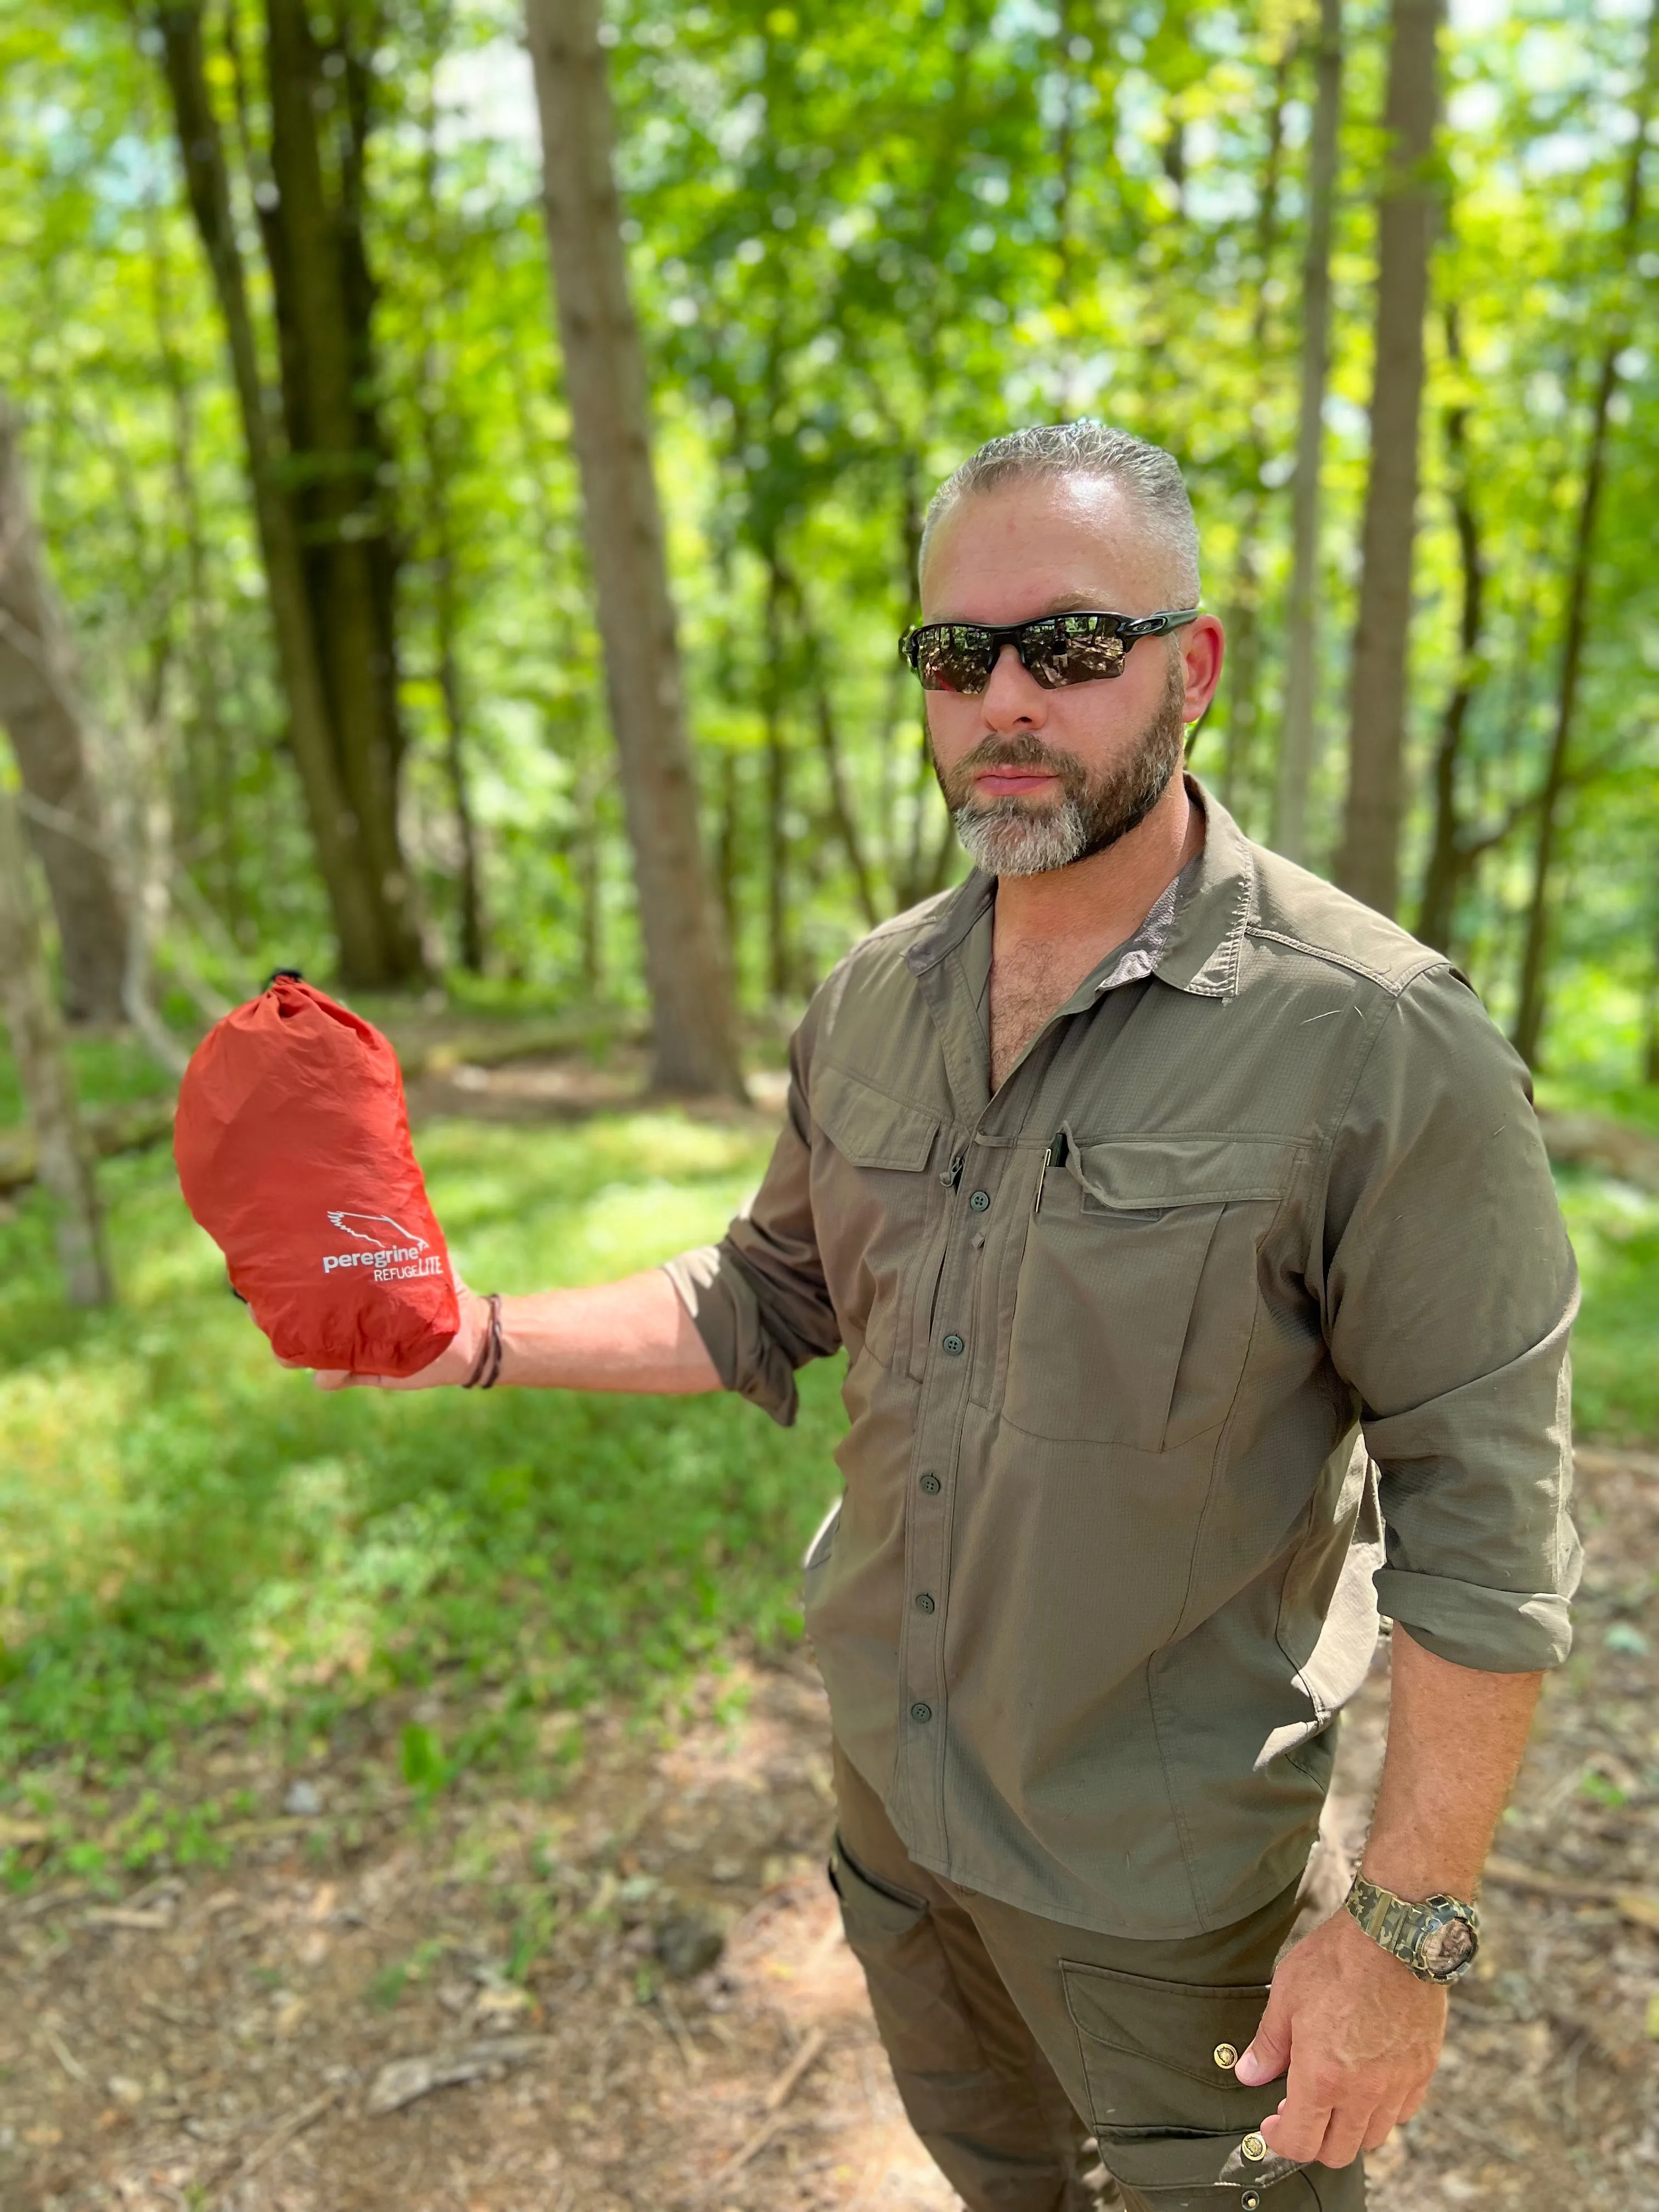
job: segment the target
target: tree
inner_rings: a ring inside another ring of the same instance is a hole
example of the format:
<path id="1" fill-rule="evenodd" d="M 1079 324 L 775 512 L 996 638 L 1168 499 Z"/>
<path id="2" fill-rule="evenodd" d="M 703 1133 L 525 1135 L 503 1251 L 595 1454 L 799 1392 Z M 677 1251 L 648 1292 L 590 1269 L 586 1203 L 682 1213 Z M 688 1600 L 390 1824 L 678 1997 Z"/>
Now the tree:
<path id="1" fill-rule="evenodd" d="M 0 397 L 0 721 L 9 735 L 21 778 L 29 835 L 43 865 L 58 927 L 66 1010 L 72 1020 L 114 1023 L 125 1017 L 130 927 L 112 860 L 108 827 L 94 769 L 92 745 L 68 641 L 42 555 L 21 453 L 21 424 L 15 410 Z"/>
<path id="2" fill-rule="evenodd" d="M 1297 432 L 1292 494 L 1292 573 L 1287 621 L 1285 695 L 1274 800 L 1273 841 L 1279 851 L 1299 863 L 1307 858 L 1307 805 L 1317 752 L 1318 628 L 1324 416 L 1330 349 L 1332 231 L 1336 193 L 1343 75 L 1342 0 L 1322 0 L 1315 57 L 1316 94 L 1307 176 L 1307 227 L 1302 277 L 1303 319 Z"/>
<path id="3" fill-rule="evenodd" d="M 27 1109 L 34 1130 L 40 1180 L 58 1205 L 57 1239 L 68 1300 L 83 1308 L 108 1304 L 113 1297 L 91 1146 L 81 1121 L 74 1079 L 52 994 L 27 847 L 11 793 L 0 787 L 0 996 Z"/>
<path id="4" fill-rule="evenodd" d="M 743 1095 L 735 1005 L 702 864 L 695 775 L 655 478 L 644 356 L 629 291 L 613 158 L 613 117 L 595 0 L 528 0 L 528 30 L 542 128 L 547 230 L 612 724 L 621 763 L 627 824 L 635 861 L 647 982 L 653 1008 L 653 1085 L 661 1091 Z"/>
<path id="5" fill-rule="evenodd" d="M 1340 885 L 1390 916 L 1397 905 L 1400 841 L 1404 812 L 1407 673 L 1429 268 L 1438 198 L 1431 169 L 1438 106 L 1437 46 L 1443 0 L 1391 0 L 1389 56 L 1384 121 L 1387 139 L 1379 193 L 1370 456 L 1362 533 L 1362 572 L 1350 676 L 1349 781 L 1343 836 L 1334 874 Z"/>
<path id="6" fill-rule="evenodd" d="M 1632 336 L 1630 307 L 1623 303 L 1608 319 L 1595 370 L 1588 447 L 1575 521 L 1564 636 L 1552 736 L 1539 796 L 1527 928 L 1522 959 L 1513 1042 L 1528 1066 L 1536 1066 L 1544 1024 L 1552 876 L 1559 836 L 1561 806 L 1566 792 L 1590 612 L 1590 589 L 1614 400 L 1623 359 Z M 1655 0 L 1649 16 L 1644 63 L 1634 100 L 1621 214 L 1613 262 L 1618 282 L 1628 285 L 1644 216 L 1644 156 L 1659 85 L 1659 0 Z"/>
<path id="7" fill-rule="evenodd" d="M 200 4 L 163 7 L 159 18 L 166 72 L 189 198 L 219 298 L 237 391 L 293 749 L 348 982 L 386 986 L 418 978 L 423 963 L 398 823 L 398 781 L 404 746 L 398 707 L 394 613 L 397 562 L 383 489 L 390 459 L 380 417 L 372 332 L 374 292 L 364 240 L 364 172 L 372 119 L 371 25 L 357 26 L 348 7 L 314 19 L 302 0 L 266 0 L 264 77 L 270 114 L 269 173 L 254 177 L 254 198 L 275 305 L 280 395 L 274 409 L 267 394 L 221 127 L 210 88 Z M 251 93 L 238 46 L 232 46 L 243 142 L 254 162 Z"/>

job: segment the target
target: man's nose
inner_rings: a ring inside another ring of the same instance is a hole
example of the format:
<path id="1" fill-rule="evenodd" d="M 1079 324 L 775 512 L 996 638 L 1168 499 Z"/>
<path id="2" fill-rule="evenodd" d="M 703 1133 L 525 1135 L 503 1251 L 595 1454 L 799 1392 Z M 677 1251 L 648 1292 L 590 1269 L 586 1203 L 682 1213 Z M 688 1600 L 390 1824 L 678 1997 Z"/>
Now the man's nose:
<path id="1" fill-rule="evenodd" d="M 1047 694 L 1022 664 L 1015 646 L 1011 642 L 1003 645 L 981 699 L 981 715 L 988 728 L 997 732 L 1041 727 L 1047 720 Z"/>

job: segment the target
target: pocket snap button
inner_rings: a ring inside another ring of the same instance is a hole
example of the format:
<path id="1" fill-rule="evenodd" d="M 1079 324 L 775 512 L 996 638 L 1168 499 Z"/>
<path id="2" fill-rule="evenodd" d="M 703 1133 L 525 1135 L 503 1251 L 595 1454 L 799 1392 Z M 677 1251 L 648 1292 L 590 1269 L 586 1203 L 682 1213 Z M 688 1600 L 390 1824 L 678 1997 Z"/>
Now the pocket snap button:
<path id="1" fill-rule="evenodd" d="M 1253 2131 L 1244 2136 L 1241 2144 L 1242 2155 L 1248 2160 L 1257 2163 L 1266 2160 L 1268 2154 L 1267 2147 L 1262 2136 Z"/>
<path id="2" fill-rule="evenodd" d="M 1254 2189 L 1244 2191 L 1241 2198 L 1241 2212 L 1258 2212 L 1261 2203 L 1261 2193 Z"/>
<path id="3" fill-rule="evenodd" d="M 1222 2042 L 1216 2046 L 1212 2054 L 1215 2065 L 1221 2069 L 1231 2069 L 1237 2064 L 1239 2054 L 1237 2049 L 1231 2043 Z"/>

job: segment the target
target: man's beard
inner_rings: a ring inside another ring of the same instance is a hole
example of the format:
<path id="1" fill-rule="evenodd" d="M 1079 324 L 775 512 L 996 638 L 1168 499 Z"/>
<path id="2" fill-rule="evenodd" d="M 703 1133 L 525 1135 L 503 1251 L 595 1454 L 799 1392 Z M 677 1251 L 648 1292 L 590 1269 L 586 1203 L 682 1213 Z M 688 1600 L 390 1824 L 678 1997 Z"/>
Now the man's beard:
<path id="1" fill-rule="evenodd" d="M 1004 877 L 1031 876 L 1064 867 L 1109 848 L 1139 826 L 1159 800 L 1182 761 L 1184 667 L 1176 657 L 1158 708 L 1126 757 L 1093 781 L 1077 756 L 1046 746 L 1036 734 L 988 737 L 946 774 L 933 756 L 936 775 L 959 839 L 977 867 L 986 874 Z M 981 803 L 972 796 L 975 773 L 994 767 L 1041 768 L 1057 778 L 1063 794 L 1058 801 L 1004 797 Z"/>

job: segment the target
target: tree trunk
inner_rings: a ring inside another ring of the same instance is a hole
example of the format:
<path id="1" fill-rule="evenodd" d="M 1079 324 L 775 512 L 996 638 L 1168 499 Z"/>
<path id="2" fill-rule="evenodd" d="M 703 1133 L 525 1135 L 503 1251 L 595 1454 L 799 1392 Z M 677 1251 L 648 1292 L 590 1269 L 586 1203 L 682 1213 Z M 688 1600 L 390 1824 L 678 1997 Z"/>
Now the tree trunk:
<path id="1" fill-rule="evenodd" d="M 69 1302 L 82 1308 L 106 1305 L 113 1298 L 91 1146 L 81 1121 L 73 1077 L 53 1000 L 27 848 L 11 794 L 0 788 L 0 994 L 22 1091 L 34 1133 L 39 1176 L 58 1204 L 57 1241 Z"/>
<path id="2" fill-rule="evenodd" d="M 1434 763 L 1435 823 L 1416 933 L 1428 945 L 1449 952 L 1457 897 L 1476 849 L 1465 837 L 1458 811 L 1458 775 L 1468 710 L 1480 679 L 1478 657 L 1482 623 L 1485 566 L 1471 484 L 1465 407 L 1461 402 L 1447 410 L 1444 428 L 1454 520 L 1459 544 L 1462 586 L 1457 672 L 1443 717 Z M 1449 307 L 1446 315 L 1448 356 L 1455 363 L 1462 359 L 1455 310 Z"/>
<path id="3" fill-rule="evenodd" d="M 662 1091 L 743 1095 L 732 984 L 704 872 L 695 777 L 651 448 L 648 395 L 642 347 L 629 294 L 613 161 L 614 123 L 595 0 L 527 0 L 527 25 L 541 119 L 548 235 L 612 723 L 619 755 L 653 1018 L 653 1084 Z"/>
<path id="4" fill-rule="evenodd" d="M 1385 124 L 1388 143 L 1380 193 L 1370 458 L 1362 538 L 1362 573 L 1350 679 L 1350 771 L 1343 839 L 1335 872 L 1340 886 L 1386 915 L 1395 914 L 1398 897 L 1399 848 L 1404 810 L 1408 656 L 1425 314 L 1437 195 L 1431 168 L 1438 108 L 1437 45 L 1443 0 L 1393 0 Z"/>
<path id="5" fill-rule="evenodd" d="M 397 829 L 398 732 L 391 618 L 392 556 L 377 495 L 384 449 L 369 392 L 368 306 L 358 212 L 359 124 L 341 131 L 348 149 L 337 157 L 337 204 L 331 209 L 322 189 L 319 106 L 326 86 L 310 28 L 295 0 L 270 0 L 267 58 L 276 182 L 262 192 L 261 219 L 276 301 L 284 439 L 278 435 L 264 385 L 219 125 L 209 90 L 199 5 L 165 8 L 159 17 L 165 65 L 189 198 L 222 313 L 242 422 L 289 729 L 347 981 L 384 986 L 416 979 L 423 966 Z"/>
<path id="6" fill-rule="evenodd" d="M 1596 531 L 1604 483 L 1612 403 L 1620 379 L 1619 360 L 1632 340 L 1632 317 L 1627 305 L 1610 319 L 1598 365 L 1585 468 L 1577 512 L 1553 730 L 1538 805 L 1532 884 L 1513 1042 L 1528 1066 L 1536 1067 L 1544 1024 L 1552 877 L 1560 832 L 1560 807 L 1569 781 L 1569 764 L 1589 624 L 1589 593 Z M 1626 284 L 1634 260 L 1644 210 L 1644 158 L 1659 84 L 1659 0 L 1655 0 L 1649 16 L 1645 63 L 1634 106 L 1621 222 L 1612 265 Z"/>
<path id="7" fill-rule="evenodd" d="M 1339 163 L 1343 70 L 1342 0 L 1320 0 L 1314 114 L 1307 179 L 1308 224 L 1303 265 L 1303 335 L 1297 436 L 1292 500 L 1292 574 L 1287 627 L 1285 694 L 1274 799 L 1273 842 L 1279 852 L 1300 863 L 1307 858 L 1307 805 L 1317 757 L 1318 623 L 1323 422 L 1330 349 L 1332 236 Z"/>
<path id="8" fill-rule="evenodd" d="M 429 343 L 423 353 L 416 394 L 426 480 L 426 519 L 432 553 L 434 638 L 445 743 L 444 747 L 458 848 L 459 939 L 461 966 L 471 974 L 483 975 L 484 963 L 484 937 L 477 835 L 469 785 L 459 636 L 460 611 L 451 494 L 453 454 L 446 425 L 452 414 L 438 348 Z M 438 118 L 432 88 L 438 58 L 435 52 L 427 71 L 428 94 L 423 121 L 422 179 L 427 240 L 441 265 L 445 258 L 440 235 Z M 447 314 L 454 303 L 447 270 L 441 289 L 441 310 Z M 438 51 L 448 26 L 447 16 L 440 18 Z"/>
<path id="9" fill-rule="evenodd" d="M 46 568 L 22 464 L 19 417 L 0 398 L 0 721 L 9 733 L 26 797 L 29 838 L 44 866 L 58 928 L 66 1011 L 72 1020 L 118 1022 L 123 1018 L 130 926 L 112 860 L 110 842 L 67 637 Z"/>
<path id="10" fill-rule="evenodd" d="M 788 842 L 785 824 L 789 797 L 789 757 L 783 711 L 782 574 L 775 552 L 768 558 L 768 586 L 765 606 L 765 663 L 762 678 L 764 688 L 763 714 L 767 766 L 767 939 L 769 994 L 775 1006 L 786 1003 L 791 994 L 793 981 L 788 899 Z"/>
<path id="11" fill-rule="evenodd" d="M 1231 660 L 1221 786 L 1224 804 L 1236 814 L 1243 811 L 1246 786 L 1253 768 L 1259 726 L 1261 653 L 1261 580 L 1258 545 L 1267 506 L 1262 475 L 1267 459 L 1261 400 L 1252 400 L 1245 451 L 1250 483 L 1241 528 L 1228 624 Z M 1265 364 L 1270 324 L 1269 285 L 1277 242 L 1285 112 L 1291 49 L 1287 42 L 1274 68 L 1267 151 L 1259 196 L 1255 243 L 1256 283 L 1249 342 L 1252 362 Z"/>

